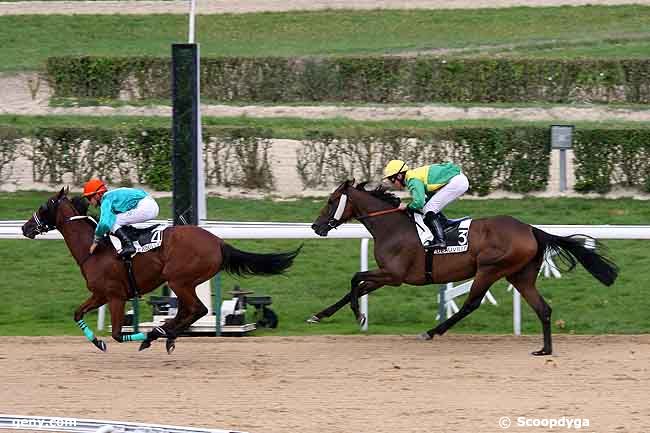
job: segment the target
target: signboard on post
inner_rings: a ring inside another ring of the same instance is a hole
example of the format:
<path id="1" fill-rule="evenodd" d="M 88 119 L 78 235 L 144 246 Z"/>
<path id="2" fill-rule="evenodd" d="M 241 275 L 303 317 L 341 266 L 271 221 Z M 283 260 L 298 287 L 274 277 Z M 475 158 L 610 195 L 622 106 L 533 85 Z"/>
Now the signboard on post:
<path id="1" fill-rule="evenodd" d="M 560 189 L 559 187 L 560 192 L 564 192 L 567 188 L 566 150 L 572 148 L 572 139 L 574 126 L 570 125 L 551 125 L 551 149 L 559 149 L 560 153 Z"/>
<path id="2" fill-rule="evenodd" d="M 572 146 L 572 138 L 574 126 L 570 125 L 551 125 L 551 149 L 570 149 Z"/>

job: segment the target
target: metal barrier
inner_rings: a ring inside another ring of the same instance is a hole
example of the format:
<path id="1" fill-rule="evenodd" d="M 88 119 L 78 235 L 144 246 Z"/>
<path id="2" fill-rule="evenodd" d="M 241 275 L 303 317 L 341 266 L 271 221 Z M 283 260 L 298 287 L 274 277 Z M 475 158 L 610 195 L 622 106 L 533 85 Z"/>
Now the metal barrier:
<path id="1" fill-rule="evenodd" d="M 225 222 L 204 220 L 199 226 L 224 239 L 324 239 L 314 233 L 310 223 L 242 222 Z M 599 239 L 624 239 L 643 240 L 650 239 L 650 225 L 631 226 L 627 225 L 534 225 L 535 227 L 555 235 L 564 236 L 575 234 L 584 234 Z M 348 223 L 330 231 L 327 238 L 365 239 L 372 239 L 371 235 L 362 224 Z M 15 221 L 0 221 L 0 239 L 24 239 L 21 228 L 26 220 Z M 40 239 L 63 239 L 58 231 L 54 230 L 38 237 Z M 136 224 L 137 227 L 145 227 L 155 223 L 171 224 L 171 220 L 153 220 L 143 224 Z"/>
<path id="2" fill-rule="evenodd" d="M 51 417 L 12 415 L 0 414 L 0 429 L 9 429 L 35 431 L 70 432 L 71 433 L 244 433 L 231 430 L 213 429 L 190 427 L 117 421 L 87 419 L 64 417 Z"/>

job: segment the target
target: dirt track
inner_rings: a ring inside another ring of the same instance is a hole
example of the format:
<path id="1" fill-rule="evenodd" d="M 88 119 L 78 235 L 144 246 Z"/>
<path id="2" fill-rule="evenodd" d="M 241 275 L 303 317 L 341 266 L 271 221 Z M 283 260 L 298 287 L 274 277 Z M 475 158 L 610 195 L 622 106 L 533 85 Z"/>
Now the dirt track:
<path id="1" fill-rule="evenodd" d="M 589 427 L 579 431 L 604 433 L 649 432 L 648 389 L 650 382 L 650 336 L 557 336 L 555 357 L 536 358 L 527 354 L 541 345 L 541 337 L 479 336 L 449 335 L 431 342 L 418 342 L 411 336 L 381 336 L 200 338 L 179 340 L 174 355 L 166 355 L 162 341 L 146 352 L 138 353 L 136 344 L 109 343 L 109 353 L 101 354 L 81 337 L 0 337 L 0 412 L 14 414 L 81 417 L 189 425 L 263 433 L 416 432 L 428 433 L 458 431 L 499 432 L 498 419 L 503 416 L 511 417 L 514 425 L 508 431 L 538 432 L 567 430 L 566 428 L 516 427 L 517 418 L 589 418 Z"/>

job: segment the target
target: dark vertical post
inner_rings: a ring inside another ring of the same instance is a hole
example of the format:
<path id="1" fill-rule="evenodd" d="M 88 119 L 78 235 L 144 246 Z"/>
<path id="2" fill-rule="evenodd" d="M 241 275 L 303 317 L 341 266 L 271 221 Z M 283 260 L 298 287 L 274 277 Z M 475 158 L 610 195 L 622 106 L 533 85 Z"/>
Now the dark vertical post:
<path id="1" fill-rule="evenodd" d="M 199 126 L 199 94 L 198 69 L 199 65 L 198 48 L 196 44 L 172 44 L 172 53 L 173 143 L 173 221 L 175 225 L 182 224 L 198 224 L 200 219 L 199 210 L 199 194 L 198 190 L 199 178 L 200 135 Z"/>

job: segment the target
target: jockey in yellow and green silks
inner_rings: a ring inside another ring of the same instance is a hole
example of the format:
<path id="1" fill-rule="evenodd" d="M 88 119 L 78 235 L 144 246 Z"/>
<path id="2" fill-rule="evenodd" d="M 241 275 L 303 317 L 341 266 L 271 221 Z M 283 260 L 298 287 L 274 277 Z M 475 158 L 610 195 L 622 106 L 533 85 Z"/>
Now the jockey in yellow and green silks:
<path id="1" fill-rule="evenodd" d="M 469 187 L 468 179 L 462 172 L 460 167 L 450 162 L 439 164 L 434 164 L 411 169 L 403 160 L 390 160 L 384 170 L 384 179 L 388 180 L 393 187 L 399 189 L 407 188 L 411 194 L 412 200 L 408 205 L 401 203 L 399 208 L 421 212 L 424 216 L 424 221 L 431 230 L 434 236 L 433 242 L 425 246 L 432 249 L 446 248 L 446 240 L 444 234 L 444 224 L 447 220 L 441 212 L 443 208 L 466 192 Z"/>

